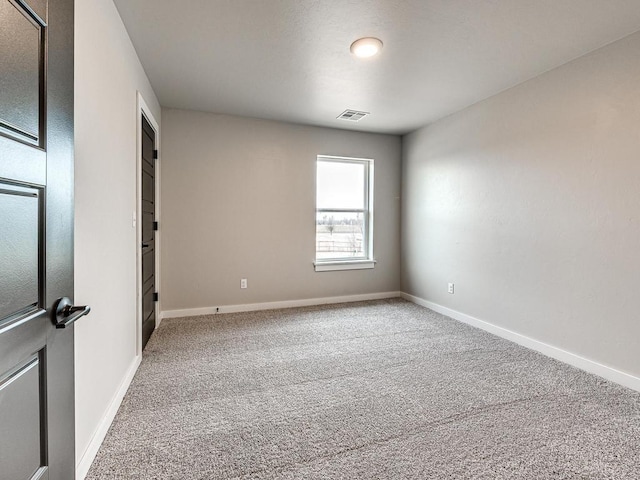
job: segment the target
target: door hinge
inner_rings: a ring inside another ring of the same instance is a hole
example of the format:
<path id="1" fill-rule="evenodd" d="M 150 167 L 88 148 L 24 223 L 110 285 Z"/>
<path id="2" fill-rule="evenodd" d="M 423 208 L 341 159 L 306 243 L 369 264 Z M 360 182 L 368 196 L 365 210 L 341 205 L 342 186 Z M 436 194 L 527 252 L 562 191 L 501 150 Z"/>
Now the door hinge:
<path id="1" fill-rule="evenodd" d="M 158 159 L 158 151 L 159 150 L 155 149 L 153 151 L 153 159 Z"/>
<path id="2" fill-rule="evenodd" d="M 158 231 L 159 230 L 159 226 L 157 221 L 154 221 L 153 224 L 153 229 L 154 231 Z"/>
<path id="3" fill-rule="evenodd" d="M 158 302 L 159 298 L 159 294 L 158 292 L 154 292 L 153 296 L 153 300 L 154 302 Z"/>

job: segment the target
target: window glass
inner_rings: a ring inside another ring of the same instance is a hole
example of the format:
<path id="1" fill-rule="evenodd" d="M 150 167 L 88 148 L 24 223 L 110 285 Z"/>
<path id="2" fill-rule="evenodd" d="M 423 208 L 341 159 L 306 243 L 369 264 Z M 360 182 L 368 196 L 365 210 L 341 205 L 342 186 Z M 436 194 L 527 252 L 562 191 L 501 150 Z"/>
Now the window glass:
<path id="1" fill-rule="evenodd" d="M 339 258 L 343 259 L 355 257 L 365 257 L 364 230 L 364 221 L 363 214 L 359 212 L 350 212 L 346 213 L 340 212 L 317 212 L 316 225 L 316 259 L 320 260 L 324 259 Z"/>
<path id="2" fill-rule="evenodd" d="M 372 160 L 362 159 L 327 157 L 319 156 L 317 160 L 316 211 L 316 262 L 323 262 L 372 259 L 372 255 L 370 242 L 372 221 L 370 206 L 372 196 L 371 187 Z"/>
<path id="3" fill-rule="evenodd" d="M 365 195 L 364 196 L 365 182 L 364 174 L 366 166 L 361 163 L 353 163 L 330 161 L 324 161 L 318 160 L 317 171 L 317 208 L 343 208 L 364 209 Z"/>

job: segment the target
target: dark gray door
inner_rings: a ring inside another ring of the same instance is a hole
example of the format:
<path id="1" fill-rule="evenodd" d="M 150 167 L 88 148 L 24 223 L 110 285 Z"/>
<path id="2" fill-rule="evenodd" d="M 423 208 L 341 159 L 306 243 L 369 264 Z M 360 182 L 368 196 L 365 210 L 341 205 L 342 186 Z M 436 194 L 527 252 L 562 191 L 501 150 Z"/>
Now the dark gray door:
<path id="1" fill-rule="evenodd" d="M 73 0 L 0 0 L 0 480 L 46 479 L 53 480 L 69 480 L 75 478 L 74 451 L 74 388 L 73 323 L 57 329 L 52 311 L 57 299 L 73 295 Z M 72 319 L 84 312 L 62 305 L 61 319 Z"/>
<path id="2" fill-rule="evenodd" d="M 156 322 L 155 303 L 157 299 L 155 284 L 155 252 L 156 248 L 155 235 L 156 228 L 155 217 L 155 131 L 143 115 L 142 120 L 142 183 L 141 187 L 142 195 L 142 295 L 142 348 L 144 348 L 155 328 Z"/>

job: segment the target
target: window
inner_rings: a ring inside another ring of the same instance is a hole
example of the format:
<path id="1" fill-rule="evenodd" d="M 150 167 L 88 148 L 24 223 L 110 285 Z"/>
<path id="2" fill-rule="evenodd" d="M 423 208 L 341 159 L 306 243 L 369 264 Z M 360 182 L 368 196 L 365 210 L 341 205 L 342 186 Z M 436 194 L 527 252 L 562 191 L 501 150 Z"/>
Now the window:
<path id="1" fill-rule="evenodd" d="M 372 235 L 373 217 L 372 213 L 373 195 L 373 160 L 341 157 L 318 156 L 317 161 L 316 190 L 316 271 L 373 268 Z"/>

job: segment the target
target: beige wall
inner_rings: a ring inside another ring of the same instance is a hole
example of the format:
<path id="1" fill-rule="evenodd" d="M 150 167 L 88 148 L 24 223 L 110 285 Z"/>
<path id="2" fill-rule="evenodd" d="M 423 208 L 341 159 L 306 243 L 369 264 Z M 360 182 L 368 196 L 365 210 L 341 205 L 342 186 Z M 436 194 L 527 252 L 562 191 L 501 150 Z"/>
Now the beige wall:
<path id="1" fill-rule="evenodd" d="M 75 325 L 76 400 L 76 461 L 82 463 L 87 448 L 136 357 L 136 233 L 132 225 L 132 213 L 136 208 L 136 96 L 139 89 L 156 117 L 160 121 L 160 108 L 117 12 L 111 0 L 76 0 L 75 75 L 75 146 L 76 150 L 75 179 L 76 210 L 75 215 L 75 299 L 78 304 L 89 304 L 92 308 L 92 313 Z"/>
<path id="2" fill-rule="evenodd" d="M 640 324 L 638 320 L 640 271 L 640 34 L 635 34 L 403 138 L 403 287 L 406 292 L 639 377 Z M 455 295 L 447 294 L 447 282 L 455 282 Z"/>
<path id="3" fill-rule="evenodd" d="M 170 310 L 245 304 L 393 291 L 399 290 L 399 240 L 401 141 L 397 136 L 358 133 L 190 111 L 163 109 L 162 156 L 162 217 L 160 231 L 163 246 L 161 262 L 163 310 Z M 315 161 L 318 154 L 375 158 L 375 206 L 374 256 L 378 262 L 375 269 L 337 272 L 315 272 L 313 265 L 315 254 Z M 248 278 L 249 289 L 240 290 L 240 278 Z"/>

